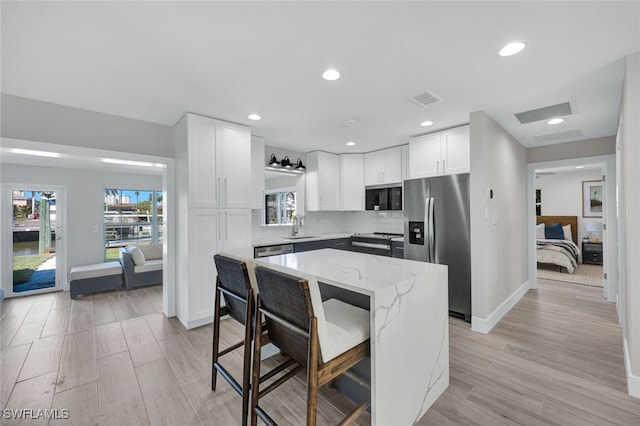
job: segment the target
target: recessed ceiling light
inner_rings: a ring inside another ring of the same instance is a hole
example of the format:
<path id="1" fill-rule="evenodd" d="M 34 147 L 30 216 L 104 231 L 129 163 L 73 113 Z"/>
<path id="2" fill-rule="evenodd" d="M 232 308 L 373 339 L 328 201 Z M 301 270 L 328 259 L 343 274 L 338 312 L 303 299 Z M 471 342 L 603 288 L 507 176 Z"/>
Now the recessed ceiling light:
<path id="1" fill-rule="evenodd" d="M 574 168 L 579 169 L 583 169 L 586 167 L 584 166 L 577 166 Z"/>
<path id="2" fill-rule="evenodd" d="M 255 114 L 251 114 L 247 117 L 251 120 L 252 120 L 256 121 L 261 119 L 261 116 L 257 114 L 253 113 Z"/>
<path id="3" fill-rule="evenodd" d="M 357 144 L 353 141 L 349 141 L 347 142 L 346 143 L 347 146 L 353 146 Z"/>
<path id="4" fill-rule="evenodd" d="M 509 56 L 511 56 L 521 52 L 525 47 L 526 46 L 524 42 L 517 41 L 519 42 L 513 42 L 506 45 L 499 51 L 499 55 L 504 57 Z"/>
<path id="5" fill-rule="evenodd" d="M 420 126 L 426 127 L 430 126 L 434 124 L 432 121 L 426 120 L 428 121 L 422 121 L 424 122 L 420 123 Z"/>
<path id="6" fill-rule="evenodd" d="M 565 121 L 564 120 L 563 118 L 553 118 L 548 121 L 547 124 L 552 125 L 559 124 Z"/>
<path id="7" fill-rule="evenodd" d="M 325 80 L 332 81 L 336 80 L 340 78 L 340 73 L 334 69 L 330 69 L 325 71 L 322 75 L 322 76 Z"/>

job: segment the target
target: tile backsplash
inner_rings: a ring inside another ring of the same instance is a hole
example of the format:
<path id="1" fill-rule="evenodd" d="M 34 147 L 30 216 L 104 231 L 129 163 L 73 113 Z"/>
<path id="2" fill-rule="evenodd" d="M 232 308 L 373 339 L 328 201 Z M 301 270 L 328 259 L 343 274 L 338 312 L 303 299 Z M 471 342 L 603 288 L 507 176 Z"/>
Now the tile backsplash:
<path id="1" fill-rule="evenodd" d="M 306 212 L 304 219 L 304 225 L 300 228 L 299 235 L 310 235 L 332 233 L 346 233 L 385 232 L 402 234 L 404 230 L 404 216 L 402 211 L 386 211 L 382 212 L 372 211 L 360 211 L 354 212 L 342 211 L 334 212 Z M 289 235 L 292 229 L 288 226 L 261 226 L 262 210 L 252 210 L 252 231 L 254 240 Z"/>

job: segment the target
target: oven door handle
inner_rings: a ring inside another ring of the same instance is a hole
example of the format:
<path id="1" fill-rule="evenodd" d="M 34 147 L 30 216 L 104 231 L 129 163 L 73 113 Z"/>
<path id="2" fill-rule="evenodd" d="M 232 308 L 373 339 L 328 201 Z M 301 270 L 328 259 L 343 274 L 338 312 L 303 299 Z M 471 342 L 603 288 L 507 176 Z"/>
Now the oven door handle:
<path id="1" fill-rule="evenodd" d="M 385 250 L 390 250 L 390 245 L 386 244 L 366 243 L 367 242 L 352 241 L 352 246 L 353 246 L 376 249 Z"/>

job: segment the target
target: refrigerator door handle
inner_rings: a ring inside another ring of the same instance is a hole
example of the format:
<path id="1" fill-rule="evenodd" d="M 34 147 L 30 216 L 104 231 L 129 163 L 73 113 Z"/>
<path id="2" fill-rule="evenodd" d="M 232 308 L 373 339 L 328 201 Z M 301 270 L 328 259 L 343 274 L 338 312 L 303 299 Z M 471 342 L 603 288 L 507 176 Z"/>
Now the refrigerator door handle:
<path id="1" fill-rule="evenodd" d="M 425 251 L 425 255 L 426 253 L 425 259 L 427 262 L 431 262 L 431 257 L 429 239 L 430 228 L 429 225 L 429 213 L 431 198 L 425 198 L 424 213 L 424 227 L 423 231 L 425 235 L 423 235 L 424 241 L 426 242 L 424 245 Z"/>
<path id="2" fill-rule="evenodd" d="M 428 217 L 429 221 L 428 223 L 429 229 L 429 241 L 430 263 L 439 263 L 436 255 L 435 242 L 436 237 L 435 233 L 434 212 L 435 198 L 430 198 L 429 213 Z"/>

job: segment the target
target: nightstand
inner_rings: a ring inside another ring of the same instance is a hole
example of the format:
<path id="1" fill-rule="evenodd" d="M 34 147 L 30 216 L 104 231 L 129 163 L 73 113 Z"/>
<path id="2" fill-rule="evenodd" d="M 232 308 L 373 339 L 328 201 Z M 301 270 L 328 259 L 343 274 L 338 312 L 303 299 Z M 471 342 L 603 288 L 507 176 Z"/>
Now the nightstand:
<path id="1" fill-rule="evenodd" d="M 582 241 L 582 264 L 592 264 L 603 265 L 603 248 L 601 242 L 596 243 L 588 241 Z"/>

